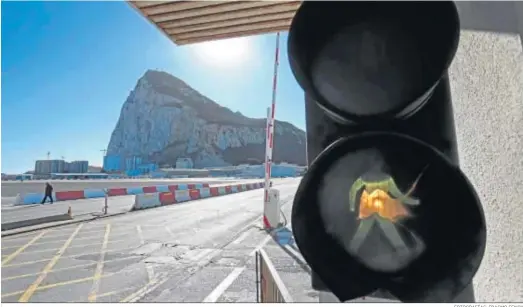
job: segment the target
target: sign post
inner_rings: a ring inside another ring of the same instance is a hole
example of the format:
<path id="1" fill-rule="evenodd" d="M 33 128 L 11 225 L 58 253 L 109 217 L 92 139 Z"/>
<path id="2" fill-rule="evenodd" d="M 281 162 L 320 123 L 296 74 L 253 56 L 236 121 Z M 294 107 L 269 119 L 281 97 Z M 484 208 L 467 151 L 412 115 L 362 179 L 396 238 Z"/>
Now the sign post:
<path id="1" fill-rule="evenodd" d="M 277 82 L 278 71 L 279 61 L 279 49 L 280 33 L 278 32 L 276 36 L 275 61 L 274 66 L 273 84 L 272 93 L 272 98 L 271 107 L 267 109 L 266 141 L 265 168 L 265 175 L 264 198 L 264 208 L 263 225 L 265 229 L 270 229 L 277 225 L 271 225 L 270 221 L 266 215 L 268 206 L 270 206 L 269 199 L 269 189 L 271 189 L 271 177 L 272 157 L 274 141 L 275 109 L 276 98 Z"/>

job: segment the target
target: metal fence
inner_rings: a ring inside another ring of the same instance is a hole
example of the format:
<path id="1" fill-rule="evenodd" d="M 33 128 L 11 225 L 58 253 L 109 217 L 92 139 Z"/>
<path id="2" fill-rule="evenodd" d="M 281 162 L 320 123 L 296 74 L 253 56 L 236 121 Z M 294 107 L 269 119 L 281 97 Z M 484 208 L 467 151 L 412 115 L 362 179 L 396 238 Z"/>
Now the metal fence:
<path id="1" fill-rule="evenodd" d="M 293 302 L 292 298 L 287 290 L 273 264 L 264 250 L 262 248 L 256 252 L 255 258 L 256 262 L 256 268 L 257 302 L 260 303 L 291 303 Z"/>

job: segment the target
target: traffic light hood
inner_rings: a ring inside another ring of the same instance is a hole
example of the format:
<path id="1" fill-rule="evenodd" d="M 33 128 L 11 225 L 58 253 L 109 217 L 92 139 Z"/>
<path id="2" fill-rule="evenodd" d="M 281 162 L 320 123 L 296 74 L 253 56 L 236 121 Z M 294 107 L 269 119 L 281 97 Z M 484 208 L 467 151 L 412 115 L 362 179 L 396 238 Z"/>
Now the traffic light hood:
<path id="1" fill-rule="evenodd" d="M 448 68 L 456 52 L 459 40 L 459 16 L 454 2 L 390 1 L 381 2 L 369 1 L 304 1 L 293 19 L 289 33 L 288 52 L 291 69 L 300 86 L 331 116 L 341 122 L 368 122 L 408 117 L 421 107 L 430 96 L 438 81 Z"/>
<path id="2" fill-rule="evenodd" d="M 469 284 L 479 267 L 485 251 L 486 229 L 484 214 L 475 190 L 460 169 L 437 150 L 429 145 L 413 138 L 395 133 L 369 132 L 338 139 L 323 151 L 310 165 L 302 180 L 295 197 L 292 215 L 292 227 L 296 242 L 304 258 L 325 284 L 342 302 L 369 294 L 378 289 L 386 290 L 403 302 L 449 302 Z"/>

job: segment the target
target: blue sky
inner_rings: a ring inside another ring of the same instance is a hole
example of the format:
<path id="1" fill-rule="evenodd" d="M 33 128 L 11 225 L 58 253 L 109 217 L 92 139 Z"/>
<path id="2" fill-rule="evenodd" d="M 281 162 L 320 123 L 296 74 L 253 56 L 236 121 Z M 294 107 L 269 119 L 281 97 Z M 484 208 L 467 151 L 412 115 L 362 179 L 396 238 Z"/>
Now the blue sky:
<path id="1" fill-rule="evenodd" d="M 275 34 L 237 39 L 229 44 L 219 43 L 177 47 L 124 2 L 2 2 L 1 46 L 1 99 L 1 138 L 1 172 L 16 173 L 34 169 L 34 160 L 45 159 L 49 150 L 53 159 L 63 157 L 67 160 L 89 160 L 91 165 L 102 165 L 102 149 L 106 148 L 120 112 L 121 107 L 127 96 L 147 69 L 156 69 L 168 72 L 184 80 L 191 86 L 220 104 L 251 117 L 265 117 L 271 98 L 275 39 Z M 281 36 L 280 64 L 276 116 L 280 120 L 288 121 L 303 129 L 305 125 L 303 92 L 296 83 L 289 67 L 286 50 L 287 34 Z"/>

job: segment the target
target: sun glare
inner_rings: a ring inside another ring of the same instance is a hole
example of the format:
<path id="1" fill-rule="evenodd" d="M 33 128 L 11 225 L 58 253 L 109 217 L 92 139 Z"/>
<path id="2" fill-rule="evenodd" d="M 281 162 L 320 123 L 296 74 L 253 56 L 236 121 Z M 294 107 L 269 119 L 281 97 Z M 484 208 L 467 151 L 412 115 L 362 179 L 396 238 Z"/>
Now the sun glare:
<path id="1" fill-rule="evenodd" d="M 250 38 L 235 38 L 233 39 L 222 40 L 200 43 L 192 46 L 198 60 L 203 61 L 208 64 L 220 66 L 228 66 L 228 67 L 243 63 L 249 58 L 251 51 Z"/>

